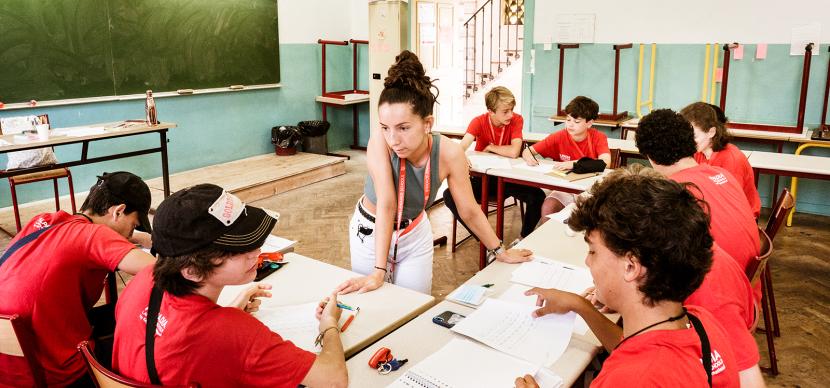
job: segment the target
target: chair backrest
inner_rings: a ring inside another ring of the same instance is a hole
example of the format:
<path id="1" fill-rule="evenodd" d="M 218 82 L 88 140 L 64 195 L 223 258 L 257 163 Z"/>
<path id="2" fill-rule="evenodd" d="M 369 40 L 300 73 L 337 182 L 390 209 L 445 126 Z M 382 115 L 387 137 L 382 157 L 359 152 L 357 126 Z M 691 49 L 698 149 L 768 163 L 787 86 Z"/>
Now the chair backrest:
<path id="1" fill-rule="evenodd" d="M 609 168 L 611 169 L 615 169 L 619 167 L 620 167 L 621 161 L 620 153 L 620 149 L 610 149 L 610 156 L 611 162 Z"/>
<path id="2" fill-rule="evenodd" d="M 32 348 L 33 340 L 33 336 L 30 331 L 26 328 L 17 314 L 11 315 L 6 315 L 0 314 L 0 354 L 3 354 L 16 357 L 24 357 L 29 366 L 31 375 L 36 387 L 46 387 L 45 376 L 42 367 L 38 361 Z"/>
<path id="3" fill-rule="evenodd" d="M 771 214 L 764 230 L 772 241 L 775 237 L 785 219 L 788 217 L 789 213 L 793 208 L 795 204 L 792 194 L 784 187 L 783 191 L 772 208 Z"/>
<path id="4" fill-rule="evenodd" d="M 747 264 L 746 273 L 747 277 L 752 285 L 755 285 L 759 279 L 773 251 L 773 243 L 771 238 L 764 230 L 759 227 L 758 230 L 761 248 L 759 255 L 755 257 Z"/>
<path id="5" fill-rule="evenodd" d="M 93 381 L 98 388 L 160 388 L 162 386 L 137 382 L 127 378 L 120 376 L 101 365 L 95 358 L 90 349 L 88 341 L 83 341 L 77 347 L 82 356 L 87 363 L 88 369 Z M 185 386 L 164 386 L 172 388 L 174 387 L 185 388 L 198 388 L 201 386 L 197 383 L 190 383 Z"/>

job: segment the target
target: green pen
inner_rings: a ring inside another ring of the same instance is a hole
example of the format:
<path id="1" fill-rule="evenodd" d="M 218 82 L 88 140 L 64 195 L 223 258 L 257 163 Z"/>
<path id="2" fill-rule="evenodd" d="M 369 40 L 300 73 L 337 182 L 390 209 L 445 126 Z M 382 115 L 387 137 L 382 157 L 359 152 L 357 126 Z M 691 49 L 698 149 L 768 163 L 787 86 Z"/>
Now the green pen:
<path id="1" fill-rule="evenodd" d="M 355 309 L 355 308 L 345 304 L 338 302 L 337 305 L 339 308 L 344 309 L 351 311 L 354 311 Z"/>

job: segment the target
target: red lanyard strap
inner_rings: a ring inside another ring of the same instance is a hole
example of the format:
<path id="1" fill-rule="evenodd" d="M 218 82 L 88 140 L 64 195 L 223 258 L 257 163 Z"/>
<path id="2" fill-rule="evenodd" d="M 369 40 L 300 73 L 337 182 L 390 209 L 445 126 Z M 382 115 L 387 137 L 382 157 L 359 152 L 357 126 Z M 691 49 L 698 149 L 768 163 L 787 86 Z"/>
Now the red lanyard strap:
<path id="1" fill-rule="evenodd" d="M 506 125 L 502 127 L 502 130 L 498 143 L 496 143 L 495 130 L 488 113 L 486 119 L 489 125 L 490 130 L 491 140 L 495 145 L 499 146 L 504 145 L 504 138 L 505 134 L 507 131 L 507 127 Z"/>
<path id="2" fill-rule="evenodd" d="M 398 241 L 400 237 L 400 228 L 404 204 L 405 191 L 406 159 L 400 159 L 399 172 L 398 194 L 396 222 L 396 236 L 393 251 L 393 259 L 391 264 L 389 273 L 391 274 L 394 270 L 394 265 L 397 261 L 397 255 Z M 424 174 L 424 201 L 423 205 L 425 210 L 430 195 L 431 175 L 431 159 L 432 139 L 430 135 L 428 139 L 427 159 Z"/>

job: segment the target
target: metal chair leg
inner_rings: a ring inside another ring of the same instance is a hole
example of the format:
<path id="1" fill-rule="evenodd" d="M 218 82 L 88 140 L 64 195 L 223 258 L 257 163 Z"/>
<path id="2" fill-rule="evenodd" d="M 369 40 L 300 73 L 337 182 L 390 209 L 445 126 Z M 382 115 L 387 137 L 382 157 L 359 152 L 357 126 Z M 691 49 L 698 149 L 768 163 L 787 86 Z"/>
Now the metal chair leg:
<path id="1" fill-rule="evenodd" d="M 772 277 L 770 269 L 768 262 L 764 271 L 764 281 L 767 291 L 767 295 L 769 302 L 770 311 L 772 319 L 772 326 L 771 326 L 773 334 L 777 337 L 780 337 L 780 332 L 779 323 L 773 288 L 772 281 Z"/>
<path id="2" fill-rule="evenodd" d="M 20 232 L 22 228 L 20 216 L 19 212 L 19 208 L 16 193 L 16 186 L 10 178 L 9 185 L 11 193 L 14 214 L 15 218 L 16 228 L 17 232 Z"/>
<path id="3" fill-rule="evenodd" d="M 761 301 L 765 328 L 764 332 L 766 337 L 768 348 L 768 352 L 770 363 L 770 368 L 763 368 L 774 376 L 778 375 L 779 373 L 774 342 L 774 336 L 771 324 L 772 319 L 771 316 L 767 298 L 768 292 L 765 281 L 762 285 L 762 299 Z"/>

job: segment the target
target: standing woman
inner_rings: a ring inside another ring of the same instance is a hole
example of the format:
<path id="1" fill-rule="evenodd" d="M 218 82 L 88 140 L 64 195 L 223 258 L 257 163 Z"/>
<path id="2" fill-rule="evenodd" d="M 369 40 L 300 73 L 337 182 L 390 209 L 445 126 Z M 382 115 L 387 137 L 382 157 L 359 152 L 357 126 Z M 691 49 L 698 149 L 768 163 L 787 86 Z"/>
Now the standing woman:
<path id="1" fill-rule="evenodd" d="M 409 51 L 403 51 L 389 70 L 379 101 L 378 110 L 381 132 L 372 134 L 368 143 L 367 160 L 369 173 L 364 186 L 364 194 L 358 202 L 349 227 L 352 271 L 365 275 L 347 280 L 337 288 L 337 293 L 365 292 L 377 289 L 386 281 L 427 294 L 431 294 L 433 255 L 432 229 L 425 211 L 434 201 L 440 184 L 446 179 L 452 195 L 456 200 L 459 215 L 486 246 L 490 255 L 501 261 L 512 263 L 530 260 L 531 252 L 523 249 L 505 250 L 473 196 L 465 153 L 458 144 L 438 134 L 430 134 L 435 119 L 432 113 L 437 94 L 432 93 L 433 86 L 417 56 Z"/>
<path id="2" fill-rule="evenodd" d="M 717 106 L 701 102 L 696 102 L 685 107 L 679 113 L 692 124 L 697 151 L 694 155 L 695 161 L 699 164 L 707 164 L 723 168 L 731 173 L 738 181 L 749 203 L 755 218 L 759 216 L 761 207 L 759 195 L 755 185 L 754 174 L 746 156 L 739 148 L 730 143 L 731 137 L 728 132 L 726 126 L 728 120 L 721 109 Z"/>

